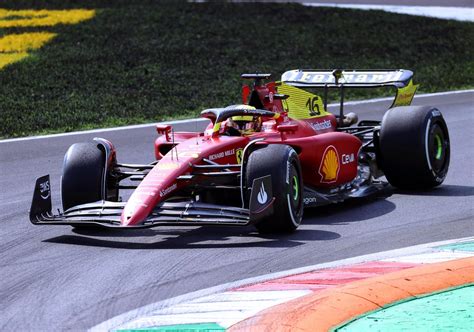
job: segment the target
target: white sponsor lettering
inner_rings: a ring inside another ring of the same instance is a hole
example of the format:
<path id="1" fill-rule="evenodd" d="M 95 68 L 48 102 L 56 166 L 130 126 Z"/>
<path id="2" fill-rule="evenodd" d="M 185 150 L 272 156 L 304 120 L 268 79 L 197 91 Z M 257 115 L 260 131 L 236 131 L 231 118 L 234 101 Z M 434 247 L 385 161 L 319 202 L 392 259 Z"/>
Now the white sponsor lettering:
<path id="1" fill-rule="evenodd" d="M 384 81 L 383 80 L 385 76 L 383 75 L 379 75 L 375 74 L 377 75 L 373 75 L 371 81 L 372 83 L 376 83 L 380 81 Z"/>
<path id="2" fill-rule="evenodd" d="M 214 160 L 229 156 L 231 156 L 235 154 L 235 149 L 231 149 L 223 152 L 218 152 L 220 153 L 213 154 L 209 156 L 209 160 Z"/>
<path id="3" fill-rule="evenodd" d="M 321 122 L 312 123 L 313 128 L 317 130 L 323 130 L 328 129 L 332 127 L 331 122 L 330 120 L 325 120 Z"/>
<path id="4" fill-rule="evenodd" d="M 295 80 L 299 73 L 298 71 L 286 71 L 282 76 L 282 81 L 291 81 Z"/>
<path id="5" fill-rule="evenodd" d="M 287 162 L 286 177 L 286 183 L 289 184 L 290 173 L 290 169 L 291 165 L 289 159 Z"/>
<path id="6" fill-rule="evenodd" d="M 302 77 L 301 78 L 302 81 L 307 82 L 311 82 L 311 76 L 314 76 L 309 74 L 309 73 L 303 73 Z"/>
<path id="7" fill-rule="evenodd" d="M 179 151 L 178 153 L 179 157 L 187 157 L 198 158 L 199 156 L 200 151 L 194 151 L 188 150 L 190 151 Z"/>
<path id="8" fill-rule="evenodd" d="M 172 191 L 176 189 L 177 188 L 177 184 L 175 183 L 173 184 L 167 188 L 163 190 L 160 191 L 160 197 L 162 197 L 168 194 Z"/>
<path id="9" fill-rule="evenodd" d="M 381 83 L 392 82 L 400 80 L 403 75 L 403 71 L 386 71 L 368 72 L 364 71 L 354 72 L 348 71 L 350 72 L 343 72 L 340 82 L 347 83 Z M 285 72 L 282 76 L 282 81 L 293 81 L 305 83 L 335 83 L 334 77 L 332 73 L 320 72 L 304 72 L 296 70 Z"/>
<path id="10" fill-rule="evenodd" d="M 348 83 L 353 81 L 353 79 L 354 75 L 350 75 L 346 74 L 347 75 L 343 75 L 342 80 L 345 82 L 343 83 Z"/>
<path id="11" fill-rule="evenodd" d="M 324 75 L 315 75 L 314 78 L 313 82 L 319 82 L 317 83 L 323 82 L 323 81 L 325 77 Z"/>
<path id="12" fill-rule="evenodd" d="M 214 160 L 222 158 L 224 158 L 224 152 L 220 152 L 218 153 L 212 154 L 209 156 L 209 160 Z"/>
<path id="13" fill-rule="evenodd" d="M 318 202 L 317 201 L 316 197 L 305 197 L 303 200 L 304 204 L 307 205 L 314 203 Z"/>
<path id="14" fill-rule="evenodd" d="M 348 164 L 354 162 L 355 158 L 353 153 L 349 154 L 342 154 L 341 160 L 342 162 L 342 164 Z"/>
<path id="15" fill-rule="evenodd" d="M 441 112 L 438 110 L 436 109 L 432 111 L 432 113 L 433 117 L 440 116 L 441 116 Z"/>
<path id="16" fill-rule="evenodd" d="M 178 168 L 180 164 L 179 163 L 171 162 L 159 162 L 157 166 L 158 169 L 163 170 L 170 170 Z"/>
<path id="17" fill-rule="evenodd" d="M 367 81 L 368 75 L 357 75 L 355 81 L 355 82 L 362 83 Z"/>
<path id="18" fill-rule="evenodd" d="M 217 159 L 223 158 L 224 156 L 224 152 L 220 152 L 220 153 L 210 155 L 209 157 L 209 161 L 210 159 L 211 161 Z"/>
<path id="19" fill-rule="evenodd" d="M 50 186 L 49 181 L 45 181 L 47 182 L 40 183 L 40 195 L 42 199 L 48 199 L 50 195 Z"/>

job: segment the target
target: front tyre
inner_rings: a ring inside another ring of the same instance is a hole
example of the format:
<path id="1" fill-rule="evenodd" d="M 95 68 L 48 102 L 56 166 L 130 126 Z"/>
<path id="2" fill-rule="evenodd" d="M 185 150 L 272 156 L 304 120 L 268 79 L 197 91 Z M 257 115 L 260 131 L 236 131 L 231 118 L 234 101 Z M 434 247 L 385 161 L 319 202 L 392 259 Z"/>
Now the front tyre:
<path id="1" fill-rule="evenodd" d="M 446 123 L 440 111 L 435 108 L 427 106 L 408 106 L 394 108 L 387 111 L 382 121 L 379 141 L 380 153 L 379 160 L 387 179 L 393 186 L 403 189 L 427 189 L 440 185 L 444 180 L 448 172 L 450 157 L 450 141 Z"/>
<path id="2" fill-rule="evenodd" d="M 91 142 L 85 143 L 77 143 L 72 145 L 68 150 L 64 158 L 63 168 L 63 172 L 61 180 L 61 192 L 63 208 L 64 211 L 74 206 L 87 203 L 95 202 L 100 200 L 107 199 L 108 194 L 107 189 L 107 177 L 103 175 L 106 170 L 106 157 L 105 153 L 98 143 Z"/>
<path id="3" fill-rule="evenodd" d="M 285 145 L 270 145 L 266 147 L 255 151 L 250 154 L 247 164 L 245 177 L 247 188 L 251 187 L 254 179 L 269 175 L 271 176 L 273 194 L 275 198 L 273 205 L 273 215 L 261 219 L 256 225 L 256 227 L 260 233 L 287 232 L 292 232 L 300 225 L 303 215 L 303 185 L 301 168 L 298 156 L 295 150 L 289 146 Z M 250 190 L 247 199 L 250 200 Z"/>

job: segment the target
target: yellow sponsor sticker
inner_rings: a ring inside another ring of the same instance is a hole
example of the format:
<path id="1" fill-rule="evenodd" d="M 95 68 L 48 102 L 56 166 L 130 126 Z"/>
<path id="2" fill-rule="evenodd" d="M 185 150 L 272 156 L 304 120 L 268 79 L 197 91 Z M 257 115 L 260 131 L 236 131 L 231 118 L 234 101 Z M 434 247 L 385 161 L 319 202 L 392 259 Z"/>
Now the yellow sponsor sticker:
<path id="1" fill-rule="evenodd" d="M 195 159 L 199 158 L 199 153 L 201 152 L 197 151 L 198 152 L 191 150 L 187 150 L 183 151 L 179 151 L 177 156 L 185 158 L 188 157 L 195 158 Z"/>
<path id="2" fill-rule="evenodd" d="M 171 162 L 163 162 L 163 161 L 158 163 L 157 168 L 160 170 L 172 170 L 177 169 L 180 165 L 179 163 Z"/>
<path id="3" fill-rule="evenodd" d="M 278 93 L 290 96 L 286 100 L 282 100 L 282 104 L 284 109 L 288 114 L 289 117 L 295 119 L 307 119 L 320 117 L 328 115 L 329 113 L 325 111 L 322 98 L 305 90 L 282 83 L 277 86 Z"/>
<path id="4" fill-rule="evenodd" d="M 321 176 L 321 183 L 331 183 L 337 181 L 338 176 L 340 168 L 338 152 L 334 146 L 329 145 L 324 152 L 321 164 L 320 163 L 319 173 Z"/>
<path id="5" fill-rule="evenodd" d="M 400 106 L 409 106 L 411 103 L 413 99 L 417 89 L 419 85 L 420 84 L 414 85 L 412 80 L 410 80 L 406 87 L 396 89 L 398 90 L 394 101 L 391 107 Z"/>
<path id="6" fill-rule="evenodd" d="M 241 164 L 242 162 L 243 153 L 243 149 L 241 148 L 237 149 L 236 149 L 235 153 L 236 157 L 236 160 L 238 164 Z"/>

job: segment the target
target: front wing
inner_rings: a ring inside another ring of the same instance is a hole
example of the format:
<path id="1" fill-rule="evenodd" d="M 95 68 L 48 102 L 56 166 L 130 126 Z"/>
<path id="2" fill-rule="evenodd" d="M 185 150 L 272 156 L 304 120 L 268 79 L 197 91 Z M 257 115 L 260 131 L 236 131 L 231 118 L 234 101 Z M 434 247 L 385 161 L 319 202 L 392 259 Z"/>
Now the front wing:
<path id="1" fill-rule="evenodd" d="M 212 225 L 245 226 L 258 221 L 261 216 L 265 216 L 272 210 L 274 199 L 270 199 L 264 206 L 258 206 L 256 210 L 252 211 L 246 208 L 241 208 L 233 206 L 227 206 L 191 201 L 165 202 L 158 204 L 152 212 L 141 224 L 132 226 L 122 226 L 121 221 L 121 215 L 126 203 L 122 202 L 99 201 L 75 206 L 63 212 L 52 214 L 51 192 L 49 174 L 37 179 L 30 211 L 30 221 L 36 225 L 60 225 L 83 226 L 90 225 L 111 228 L 143 228 L 161 226 L 195 226 Z M 251 198 L 257 196 L 252 190 Z M 254 183 L 254 187 L 259 188 L 259 183 Z"/>

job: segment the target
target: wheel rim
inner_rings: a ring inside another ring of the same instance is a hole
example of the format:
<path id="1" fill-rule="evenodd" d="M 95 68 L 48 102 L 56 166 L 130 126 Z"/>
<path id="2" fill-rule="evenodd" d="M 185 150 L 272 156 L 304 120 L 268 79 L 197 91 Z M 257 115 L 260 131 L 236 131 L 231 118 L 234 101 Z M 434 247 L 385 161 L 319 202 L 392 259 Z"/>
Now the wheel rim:
<path id="1" fill-rule="evenodd" d="M 299 176 L 297 171 L 295 165 L 292 164 L 290 174 L 290 182 L 288 190 L 288 203 L 291 209 L 291 212 L 293 216 L 293 222 L 297 227 L 301 221 L 302 209 L 302 205 L 301 186 Z"/>
<path id="2" fill-rule="evenodd" d="M 296 201 L 298 200 L 299 196 L 299 188 L 298 179 L 296 175 L 292 177 L 292 186 L 293 200 Z"/>
<path id="3" fill-rule="evenodd" d="M 433 170 L 435 173 L 439 173 L 443 171 L 446 165 L 449 154 L 449 140 L 442 127 L 436 122 L 432 127 L 430 131 L 429 138 L 429 143 L 428 145 L 430 162 Z"/>
<path id="4" fill-rule="evenodd" d="M 436 134 L 435 136 L 436 148 L 437 149 L 435 159 L 440 160 L 441 158 L 443 148 L 442 145 L 442 140 L 440 135 Z"/>

